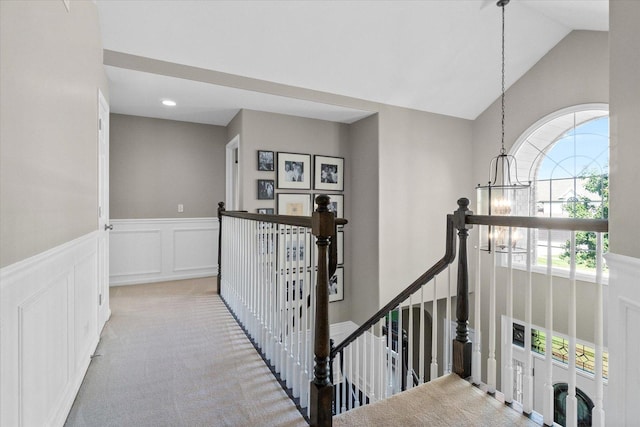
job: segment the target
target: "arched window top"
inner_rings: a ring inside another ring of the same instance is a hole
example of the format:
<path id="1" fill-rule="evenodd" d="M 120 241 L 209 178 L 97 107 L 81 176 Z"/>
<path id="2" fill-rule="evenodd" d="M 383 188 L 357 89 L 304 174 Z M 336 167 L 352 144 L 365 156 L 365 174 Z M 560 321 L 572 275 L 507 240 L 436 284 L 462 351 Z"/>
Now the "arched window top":
<path id="1" fill-rule="evenodd" d="M 608 173 L 608 147 L 609 143 L 608 108 L 607 104 L 589 104 L 575 106 L 561 110 L 544 117 L 534 124 L 518 138 L 511 151 L 517 159 L 517 172 L 519 180 L 524 182 L 545 179 L 558 179 L 582 176 L 587 172 L 601 174 Z"/>

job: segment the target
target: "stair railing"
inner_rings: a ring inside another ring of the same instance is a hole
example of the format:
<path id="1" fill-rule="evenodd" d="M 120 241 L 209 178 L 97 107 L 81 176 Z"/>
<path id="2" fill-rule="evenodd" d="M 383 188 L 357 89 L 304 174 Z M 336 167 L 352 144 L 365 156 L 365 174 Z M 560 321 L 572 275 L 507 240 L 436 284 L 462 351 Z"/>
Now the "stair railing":
<path id="1" fill-rule="evenodd" d="M 458 372 L 466 360 L 453 354 L 454 366 L 444 365 L 439 369 L 438 350 L 450 351 L 438 338 L 438 331 L 442 329 L 445 334 L 445 341 L 451 342 L 448 325 L 438 325 L 438 305 L 444 305 L 445 317 L 452 318 L 452 286 L 450 266 L 456 258 L 456 228 L 461 239 L 466 237 L 465 217 L 468 213 L 467 205 L 461 199 L 459 208 L 455 213 L 447 216 L 446 227 L 445 254 L 441 259 L 332 349 L 331 357 L 335 395 L 332 411 L 337 414 L 377 401 L 436 378 L 443 372 L 448 372 L 452 369 Z M 468 299 L 464 289 L 458 299 L 458 320 L 465 328 L 468 315 Z M 463 344 L 456 351 L 464 351 L 470 356 L 470 344 L 464 334 L 455 338 Z M 467 275 L 466 269 L 459 267 L 458 274 Z M 449 353 L 443 360 L 448 360 Z"/>
<path id="2" fill-rule="evenodd" d="M 553 425 L 555 415 L 564 412 L 558 407 L 567 409 L 562 416 L 567 425 L 584 425 L 604 426 L 604 378 L 606 374 L 605 362 L 608 358 L 604 345 L 604 306 L 605 296 L 603 255 L 608 224 L 607 219 L 592 219 L 473 215 L 464 217 L 467 226 L 488 226 L 501 229 L 496 235 L 508 236 L 503 253 L 477 251 L 475 261 L 474 318 L 472 324 L 476 331 L 485 330 L 483 346 L 477 339 L 473 344 L 472 357 L 472 382 L 480 385 L 491 393 L 499 392 L 506 403 L 518 402 L 524 413 L 543 417 L 540 421 L 547 425 Z M 592 243 L 595 267 L 593 278 L 580 283 L 577 279 L 577 254 L 589 251 Z M 515 252 L 517 234 L 523 237 L 526 233 L 526 246 L 520 254 Z M 582 392 L 590 401 L 583 401 L 584 407 L 591 405 L 590 414 L 578 409 Z M 575 243 L 578 233 L 591 243 L 582 248 Z M 560 383 L 566 383 L 560 395 L 566 394 L 565 402 L 556 402 Z M 588 369 L 578 369 L 578 355 L 589 362 Z M 489 313 L 481 313 L 481 297 L 489 307 Z M 555 263 L 566 263 L 562 274 Z M 543 326 L 532 323 L 535 318 L 543 319 Z M 543 379 L 540 383 L 533 380 L 534 364 L 536 376 Z M 540 242 L 540 255 L 535 252 L 536 241 Z M 545 263 L 535 270 L 538 259 Z M 593 327 L 590 331 L 586 324 L 593 321 Z M 514 360 L 520 364 L 517 371 L 514 366 Z M 460 263 L 468 263 L 461 255 Z M 496 379 L 499 372 L 501 376 L 500 384 Z M 578 385 L 585 388 L 579 393 Z M 563 309 L 558 309 L 558 300 Z M 579 415 L 589 419 L 578 419 Z M 564 312 L 559 318 L 557 312 Z M 492 247 L 499 247 L 493 242 Z"/>
<path id="3" fill-rule="evenodd" d="M 330 351 L 328 308 L 329 302 L 329 281 L 337 268 L 337 245 L 333 244 L 338 226 L 347 224 L 346 219 L 336 218 L 328 208 L 330 201 L 328 196 L 321 195 L 316 198 L 318 207 L 311 217 L 256 214 L 236 211 L 226 211 L 223 202 L 218 203 L 218 216 L 220 224 L 217 286 L 219 294 L 245 332 L 304 415 L 315 425 L 326 425 L 331 422 L 332 385 L 330 381 L 329 357 Z"/>

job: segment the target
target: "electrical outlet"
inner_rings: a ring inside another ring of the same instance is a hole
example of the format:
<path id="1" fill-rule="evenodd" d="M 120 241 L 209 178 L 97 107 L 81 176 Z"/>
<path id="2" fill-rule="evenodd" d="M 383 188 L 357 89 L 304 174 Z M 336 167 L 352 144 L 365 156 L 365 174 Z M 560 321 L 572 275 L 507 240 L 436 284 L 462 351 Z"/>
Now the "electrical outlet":
<path id="1" fill-rule="evenodd" d="M 184 207 L 183 204 L 178 204 L 178 213 L 182 213 L 184 211 Z"/>

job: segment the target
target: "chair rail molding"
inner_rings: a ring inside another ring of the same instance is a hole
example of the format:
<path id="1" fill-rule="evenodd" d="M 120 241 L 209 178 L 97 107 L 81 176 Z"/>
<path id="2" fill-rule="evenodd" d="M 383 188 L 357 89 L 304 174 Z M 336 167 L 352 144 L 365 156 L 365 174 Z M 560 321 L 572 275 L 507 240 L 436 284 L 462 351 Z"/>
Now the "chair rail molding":
<path id="1" fill-rule="evenodd" d="M 217 217 L 211 218 L 185 218 L 114 219 L 110 222 L 114 227 L 110 235 L 110 285 L 115 286 L 212 276 L 217 274 L 218 235 L 219 226 Z"/>

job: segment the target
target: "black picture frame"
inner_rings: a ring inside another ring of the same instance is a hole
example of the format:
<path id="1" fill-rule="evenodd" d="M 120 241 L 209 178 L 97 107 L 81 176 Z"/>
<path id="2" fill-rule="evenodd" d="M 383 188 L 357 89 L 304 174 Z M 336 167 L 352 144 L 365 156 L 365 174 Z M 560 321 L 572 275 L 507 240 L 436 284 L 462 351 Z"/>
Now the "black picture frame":
<path id="1" fill-rule="evenodd" d="M 275 171 L 275 155 L 274 151 L 258 150 L 257 153 L 257 171 Z"/>
<path id="2" fill-rule="evenodd" d="M 277 154 L 277 185 L 278 189 L 310 190 L 312 177 L 311 155 L 307 154 L 279 152 Z"/>
<path id="3" fill-rule="evenodd" d="M 257 200 L 275 200 L 275 184 L 274 180 L 268 179 L 257 179 Z"/>
<path id="4" fill-rule="evenodd" d="M 315 155 L 314 158 L 314 190 L 337 191 L 344 191 L 344 178 L 345 174 L 344 167 L 344 158 L 338 157 Z"/>

